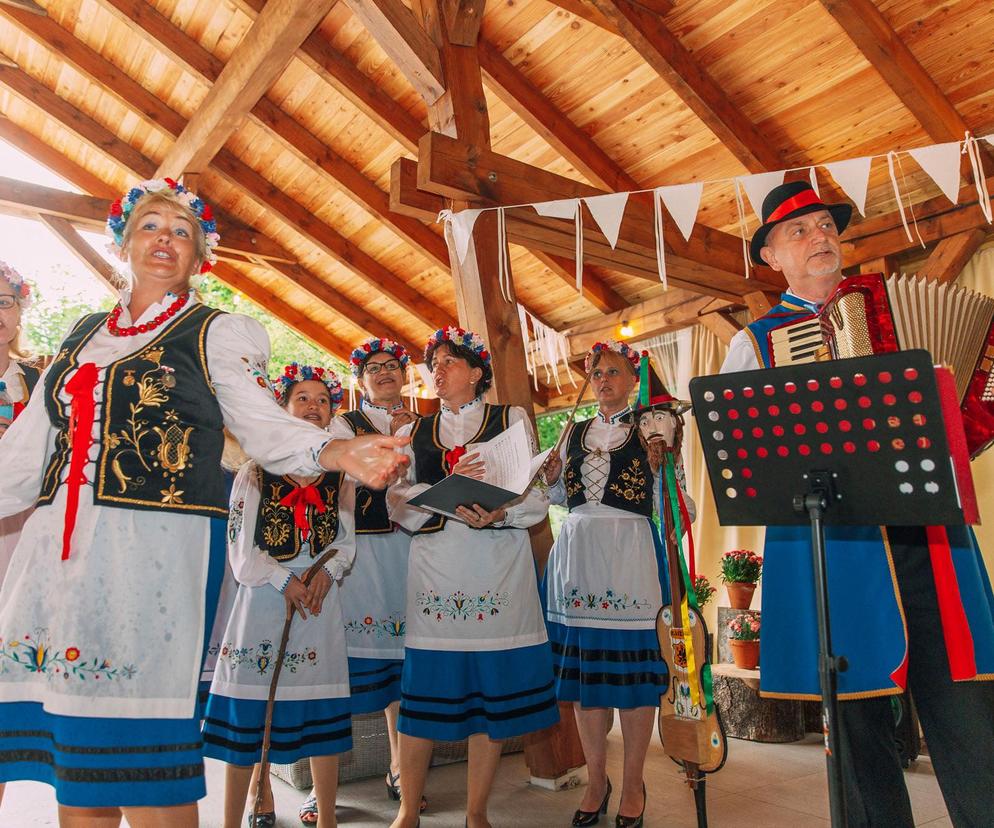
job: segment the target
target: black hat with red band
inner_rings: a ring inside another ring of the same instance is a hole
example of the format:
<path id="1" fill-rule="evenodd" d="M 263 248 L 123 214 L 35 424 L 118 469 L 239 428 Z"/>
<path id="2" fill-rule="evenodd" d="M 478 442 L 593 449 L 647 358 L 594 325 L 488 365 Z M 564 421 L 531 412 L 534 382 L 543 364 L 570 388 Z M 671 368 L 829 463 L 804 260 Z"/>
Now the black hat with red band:
<path id="1" fill-rule="evenodd" d="M 807 181 L 796 181 L 782 184 L 774 188 L 765 198 L 762 206 L 763 222 L 752 238 L 750 245 L 750 255 L 753 262 L 758 265 L 765 265 L 759 253 L 766 244 L 767 236 L 774 227 L 784 221 L 822 210 L 829 211 L 835 222 L 837 230 L 841 235 L 849 223 L 852 213 L 852 206 L 848 204 L 825 204 Z"/>

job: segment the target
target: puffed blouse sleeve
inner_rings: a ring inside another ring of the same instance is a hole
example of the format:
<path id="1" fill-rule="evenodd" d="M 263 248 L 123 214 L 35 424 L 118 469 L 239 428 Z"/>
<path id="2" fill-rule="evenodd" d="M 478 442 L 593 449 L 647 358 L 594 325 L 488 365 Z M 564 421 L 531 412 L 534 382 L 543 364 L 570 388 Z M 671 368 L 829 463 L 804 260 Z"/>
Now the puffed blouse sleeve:
<path id="1" fill-rule="evenodd" d="M 344 477 L 339 494 L 339 530 L 335 539 L 329 546 L 322 550 L 322 554 L 330 548 L 335 548 L 338 552 L 323 564 L 323 568 L 332 580 L 341 582 L 344 577 L 354 564 L 356 553 L 356 540 L 354 520 L 355 500 L 355 482 L 349 477 Z"/>
<path id="2" fill-rule="evenodd" d="M 559 476 L 555 482 L 548 487 L 547 496 L 551 504 L 561 506 L 566 506 L 567 502 L 567 498 L 564 477 L 567 448 L 569 441 L 568 436 L 563 440 L 559 450 L 559 456 L 562 463 L 562 469 Z M 575 428 L 575 423 L 569 423 L 565 428 L 570 429 Z"/>
<path id="3" fill-rule="evenodd" d="M 405 476 L 388 488 L 386 497 L 388 513 L 391 520 L 410 532 L 416 532 L 428 519 L 433 514 L 421 508 L 409 505 L 407 501 L 429 488 L 429 484 L 417 482 L 413 447 L 409 444 L 400 449 L 410 459 Z M 409 437 L 416 423 L 410 423 L 401 427 L 395 436 L 402 437 Z"/>
<path id="4" fill-rule="evenodd" d="M 549 498 L 537 485 L 533 485 L 524 495 L 506 508 L 506 515 L 504 519 L 493 526 L 500 528 L 506 527 L 526 529 L 538 523 L 548 515 Z M 510 409 L 510 425 L 518 421 L 523 421 L 528 434 L 532 455 L 538 455 L 538 445 L 534 429 L 530 419 L 523 408 L 515 406 Z"/>
<path id="5" fill-rule="evenodd" d="M 40 492 L 46 465 L 54 446 L 56 430 L 51 424 L 44 402 L 43 379 L 40 379 L 25 408 L 4 433 L 0 445 L 0 518 L 16 514 L 33 505 Z"/>
<path id="6" fill-rule="evenodd" d="M 317 460 L 321 451 L 332 438 L 327 432 L 304 420 L 293 417 L 276 403 L 268 381 L 267 371 L 270 349 L 268 334 L 259 322 L 241 314 L 223 314 L 213 321 L 208 331 L 206 349 L 211 381 L 219 402 L 225 424 L 236 437 L 246 454 L 272 473 L 313 476 L 324 471 Z"/>
<path id="7" fill-rule="evenodd" d="M 261 497 L 257 464 L 249 462 L 241 467 L 233 484 L 230 499 L 228 527 L 228 559 L 235 579 L 241 584 L 252 587 L 269 584 L 282 593 L 293 574 L 263 550 L 259 549 L 254 542 L 257 518 Z"/>

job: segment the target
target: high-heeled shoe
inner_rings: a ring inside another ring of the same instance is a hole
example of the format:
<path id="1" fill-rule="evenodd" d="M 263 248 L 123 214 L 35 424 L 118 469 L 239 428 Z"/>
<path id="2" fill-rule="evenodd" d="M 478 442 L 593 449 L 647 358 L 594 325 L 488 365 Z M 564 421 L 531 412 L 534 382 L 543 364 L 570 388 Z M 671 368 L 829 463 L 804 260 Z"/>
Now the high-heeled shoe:
<path id="1" fill-rule="evenodd" d="M 599 808 L 595 811 L 576 810 L 571 825 L 575 828 L 582 828 L 598 824 L 600 819 L 600 814 L 606 814 L 610 797 L 612 792 L 612 784 L 608 778 L 606 793 Z"/>
<path id="2" fill-rule="evenodd" d="M 644 815 L 647 796 L 645 784 L 643 781 L 643 805 L 642 812 L 636 817 L 624 817 L 620 813 L 616 815 L 615 828 L 643 828 L 644 822 Z"/>
<path id="3" fill-rule="evenodd" d="M 388 798 L 394 801 L 401 801 L 401 790 L 399 784 L 399 774 L 394 774 L 388 770 L 386 777 L 386 786 Z M 422 814 L 428 807 L 428 802 L 425 796 L 422 796 L 419 810 Z"/>

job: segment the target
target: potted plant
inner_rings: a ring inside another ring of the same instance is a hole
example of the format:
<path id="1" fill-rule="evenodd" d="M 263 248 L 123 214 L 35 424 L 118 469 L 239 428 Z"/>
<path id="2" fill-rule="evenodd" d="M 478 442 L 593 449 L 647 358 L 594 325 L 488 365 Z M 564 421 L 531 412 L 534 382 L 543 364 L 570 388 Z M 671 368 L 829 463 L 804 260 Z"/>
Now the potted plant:
<path id="1" fill-rule="evenodd" d="M 721 578 L 725 585 L 728 593 L 730 605 L 732 609 L 746 610 L 750 608 L 754 591 L 761 575 L 763 558 L 751 551 L 742 549 L 726 552 L 721 558 Z"/>
<path id="2" fill-rule="evenodd" d="M 716 588 L 711 585 L 709 579 L 703 575 L 697 575 L 693 585 L 698 608 L 703 610 L 706 604 L 708 604 L 716 592 Z"/>
<path id="3" fill-rule="evenodd" d="M 760 618 L 747 612 L 737 614 L 728 624 L 729 640 L 732 649 L 733 659 L 736 666 L 745 669 L 756 669 L 759 661 Z"/>

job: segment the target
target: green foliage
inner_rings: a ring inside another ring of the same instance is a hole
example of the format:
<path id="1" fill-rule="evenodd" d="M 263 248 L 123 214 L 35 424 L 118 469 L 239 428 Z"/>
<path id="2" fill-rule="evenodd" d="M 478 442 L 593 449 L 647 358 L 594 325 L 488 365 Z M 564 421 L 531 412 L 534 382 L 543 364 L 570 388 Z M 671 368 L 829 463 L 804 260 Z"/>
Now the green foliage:
<path id="1" fill-rule="evenodd" d="M 54 354 L 76 321 L 85 315 L 98 311 L 107 311 L 113 306 L 114 300 L 109 294 L 99 303 L 88 302 L 80 296 L 34 286 L 31 306 L 23 313 L 22 324 L 29 353 L 37 356 Z"/>
<path id="2" fill-rule="evenodd" d="M 540 450 L 544 451 L 554 445 L 566 423 L 570 411 L 561 411 L 556 413 L 540 415 L 536 418 Z M 596 413 L 597 409 L 596 403 L 578 407 L 576 420 L 590 419 Z"/>

